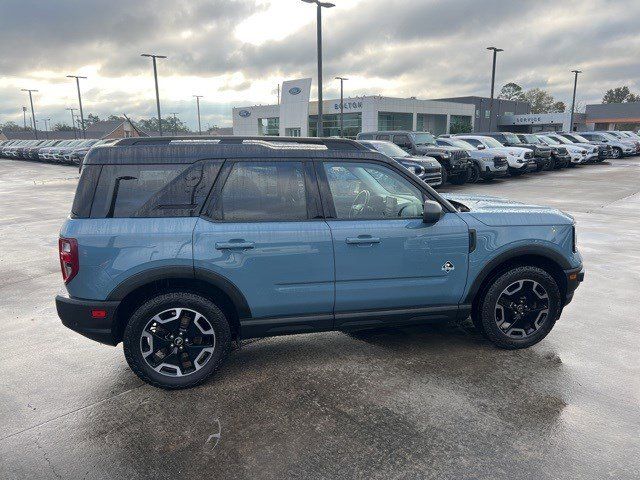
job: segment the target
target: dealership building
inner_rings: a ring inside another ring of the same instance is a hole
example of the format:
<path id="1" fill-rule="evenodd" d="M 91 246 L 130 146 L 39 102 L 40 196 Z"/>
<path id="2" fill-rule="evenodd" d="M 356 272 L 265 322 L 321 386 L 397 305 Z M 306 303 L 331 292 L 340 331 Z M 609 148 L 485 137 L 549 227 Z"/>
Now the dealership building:
<path id="1" fill-rule="evenodd" d="M 344 136 L 351 138 L 364 131 L 389 130 L 410 130 L 427 131 L 436 134 L 473 130 L 474 116 L 474 106 L 469 104 L 411 98 L 395 98 L 379 96 L 362 96 L 364 97 L 345 98 L 343 104 L 344 120 Z M 280 105 L 263 105 L 233 108 L 233 135 L 252 136 L 274 135 L 279 136 L 316 136 L 317 128 L 318 102 L 310 102 L 311 78 L 283 82 Z M 340 136 L 340 99 L 323 101 L 323 137 Z"/>

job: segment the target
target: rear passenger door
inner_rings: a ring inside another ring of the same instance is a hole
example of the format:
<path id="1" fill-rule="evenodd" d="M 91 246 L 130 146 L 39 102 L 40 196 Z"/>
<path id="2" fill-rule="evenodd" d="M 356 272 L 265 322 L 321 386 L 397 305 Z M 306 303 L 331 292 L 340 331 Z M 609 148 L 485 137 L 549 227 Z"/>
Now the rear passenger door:
<path id="1" fill-rule="evenodd" d="M 320 201 L 312 163 L 294 160 L 279 161 L 234 160 L 226 162 L 219 176 L 207 206 L 205 216 L 199 219 L 194 232 L 194 264 L 197 271 L 221 276 L 236 286 L 246 300 L 253 318 L 242 324 L 244 337 L 286 331 L 300 331 L 331 328 L 333 323 L 334 280 L 333 248 L 329 228 L 322 218 Z"/>

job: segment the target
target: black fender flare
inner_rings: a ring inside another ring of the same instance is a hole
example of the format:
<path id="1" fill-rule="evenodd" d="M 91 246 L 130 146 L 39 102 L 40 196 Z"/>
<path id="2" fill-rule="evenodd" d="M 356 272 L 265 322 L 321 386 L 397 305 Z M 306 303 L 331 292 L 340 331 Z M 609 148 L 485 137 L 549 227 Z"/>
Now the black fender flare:
<path id="1" fill-rule="evenodd" d="M 204 282 L 217 288 L 227 295 L 235 305 L 240 320 L 251 318 L 251 312 L 247 300 L 238 287 L 232 282 L 223 276 L 207 269 L 188 267 L 190 266 L 169 266 L 154 268 L 140 272 L 128 278 L 115 287 L 107 297 L 107 301 L 121 301 L 132 292 L 139 288 L 156 281 L 165 280 L 191 280 Z"/>
<path id="2" fill-rule="evenodd" d="M 472 304 L 474 299 L 483 283 L 491 272 L 500 265 L 508 261 L 519 257 L 530 256 L 535 256 L 542 257 L 556 264 L 561 270 L 568 270 L 573 267 L 566 258 L 556 251 L 548 247 L 540 245 L 525 246 L 516 247 L 499 254 L 486 264 L 475 278 L 462 302 L 464 304 Z"/>

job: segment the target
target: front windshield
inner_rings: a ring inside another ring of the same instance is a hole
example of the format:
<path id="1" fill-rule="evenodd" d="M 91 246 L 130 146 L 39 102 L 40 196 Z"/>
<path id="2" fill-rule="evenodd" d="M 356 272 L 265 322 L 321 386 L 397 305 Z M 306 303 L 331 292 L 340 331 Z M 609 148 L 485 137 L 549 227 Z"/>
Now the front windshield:
<path id="1" fill-rule="evenodd" d="M 535 144 L 539 143 L 539 140 L 536 135 L 530 134 L 523 134 L 523 136 L 526 142 L 531 144 Z"/>
<path id="2" fill-rule="evenodd" d="M 473 151 L 477 149 L 474 146 L 467 142 L 463 140 L 457 139 L 447 139 L 451 146 L 454 146 L 461 149 L 469 151 Z"/>
<path id="3" fill-rule="evenodd" d="M 435 137 L 432 134 L 428 133 L 416 133 L 414 134 L 413 135 L 414 141 L 416 145 L 435 145 L 436 143 Z"/>
<path id="4" fill-rule="evenodd" d="M 539 135 L 538 137 L 544 142 L 548 145 L 560 145 L 560 142 L 552 138 L 545 135 Z"/>
<path id="5" fill-rule="evenodd" d="M 407 157 L 411 155 L 406 152 L 401 148 L 395 144 L 391 142 L 379 141 L 381 142 L 369 142 L 368 144 L 375 148 L 379 152 L 385 155 L 392 157 Z"/>
<path id="6" fill-rule="evenodd" d="M 573 133 L 571 135 L 577 142 L 582 143 L 589 143 L 590 141 L 580 135 Z"/>
<path id="7" fill-rule="evenodd" d="M 574 143 L 559 135 L 558 136 L 550 137 L 556 140 L 560 143 L 565 144 L 570 144 Z"/>
<path id="8" fill-rule="evenodd" d="M 614 141 L 618 141 L 619 139 L 615 136 L 609 133 L 602 133 L 601 135 L 606 139 Z"/>
<path id="9" fill-rule="evenodd" d="M 518 137 L 515 134 L 506 132 L 504 135 L 508 142 L 512 144 L 520 144 L 522 143 Z"/>
<path id="10" fill-rule="evenodd" d="M 502 148 L 505 146 L 502 144 L 497 140 L 491 137 L 484 137 L 483 142 L 490 148 Z"/>

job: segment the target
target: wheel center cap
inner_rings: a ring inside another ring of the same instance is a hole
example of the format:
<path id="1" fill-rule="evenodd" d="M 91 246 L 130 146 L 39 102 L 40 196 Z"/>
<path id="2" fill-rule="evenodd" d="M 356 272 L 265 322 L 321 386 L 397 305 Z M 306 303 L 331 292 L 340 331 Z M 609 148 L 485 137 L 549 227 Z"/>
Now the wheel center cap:
<path id="1" fill-rule="evenodd" d="M 174 340 L 174 345 L 177 346 L 181 346 L 183 343 L 183 338 L 181 337 L 176 337 Z"/>

